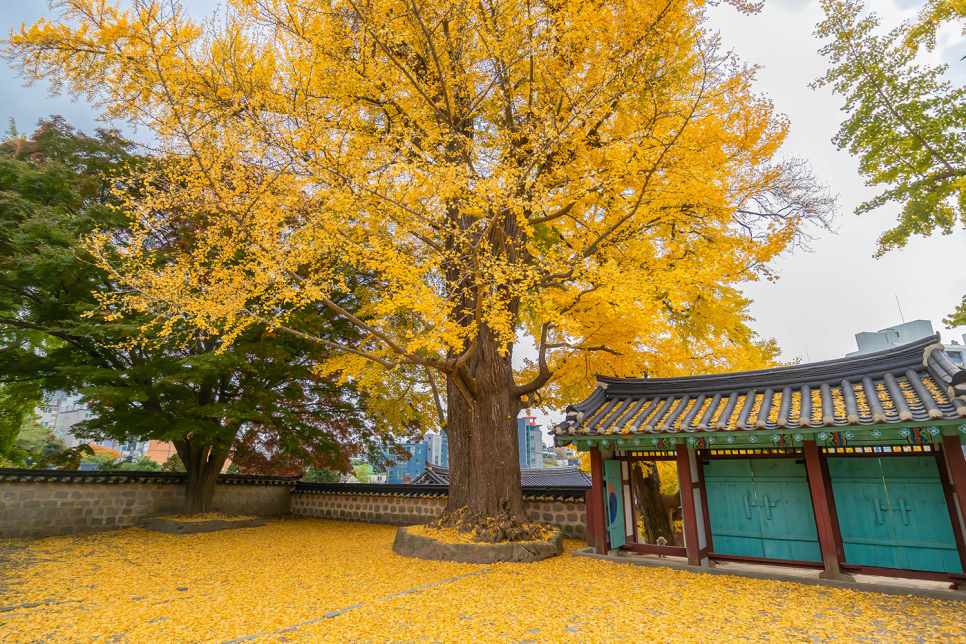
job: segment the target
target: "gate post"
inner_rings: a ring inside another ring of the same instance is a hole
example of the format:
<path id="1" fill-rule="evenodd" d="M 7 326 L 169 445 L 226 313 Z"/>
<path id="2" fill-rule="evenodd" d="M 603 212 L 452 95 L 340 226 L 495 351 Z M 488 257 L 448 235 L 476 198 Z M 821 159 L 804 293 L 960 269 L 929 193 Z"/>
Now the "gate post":
<path id="1" fill-rule="evenodd" d="M 946 464 L 952 489 L 953 505 L 950 509 L 951 519 L 958 523 L 959 532 L 966 538 L 966 521 L 964 521 L 964 512 L 966 512 L 966 475 L 966 459 L 958 432 L 954 435 L 948 435 L 944 433 L 942 437 L 943 443 L 942 453 Z M 966 552 L 960 551 L 960 557 L 966 571 Z"/>
<path id="2" fill-rule="evenodd" d="M 603 462 L 599 446 L 592 446 L 590 451 L 592 488 L 585 493 L 588 546 L 593 547 L 598 554 L 607 554 L 608 548 L 604 511 Z"/>
<path id="3" fill-rule="evenodd" d="M 689 565 L 705 567 L 709 567 L 708 549 L 703 521 L 704 515 L 700 490 L 697 456 L 695 450 L 688 448 L 684 445 L 676 445 L 676 452 L 679 483 L 682 505 L 682 517 L 686 551 Z"/>
<path id="4" fill-rule="evenodd" d="M 814 439 L 803 441 L 803 450 L 805 457 L 806 469 L 823 561 L 825 569 L 820 576 L 826 579 L 841 580 L 842 576 L 836 549 L 835 536 L 830 511 L 830 500 L 827 495 L 817 444 Z"/>

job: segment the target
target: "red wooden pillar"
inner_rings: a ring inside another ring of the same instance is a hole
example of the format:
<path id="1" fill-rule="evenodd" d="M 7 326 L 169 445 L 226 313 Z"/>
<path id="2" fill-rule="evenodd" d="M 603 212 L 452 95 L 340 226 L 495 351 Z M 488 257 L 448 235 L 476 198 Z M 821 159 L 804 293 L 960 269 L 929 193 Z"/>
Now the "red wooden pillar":
<path id="1" fill-rule="evenodd" d="M 817 445 L 814 439 L 803 441 L 803 448 L 808 479 L 820 546 L 825 569 L 821 576 L 826 579 L 841 580 L 840 564 L 836 548 L 835 533 L 830 511 L 831 501 L 828 497 L 823 474 L 823 470 Z"/>
<path id="2" fill-rule="evenodd" d="M 622 461 L 622 480 L 623 492 L 625 496 L 625 527 L 627 542 L 634 543 L 639 543 L 637 506 L 635 494 L 632 483 L 632 469 L 635 463 L 625 458 Z"/>
<path id="3" fill-rule="evenodd" d="M 695 457 L 694 451 L 689 449 L 684 445 L 676 445 L 676 452 L 679 483 L 682 505 L 682 515 L 685 544 L 689 565 L 698 566 L 708 566 L 707 547 L 702 548 L 703 522 L 699 520 L 698 512 L 701 511 L 703 519 L 703 510 L 699 509 L 696 494 L 697 483 L 692 473 L 692 468 Z"/>
<path id="4" fill-rule="evenodd" d="M 604 500 L 603 464 L 599 447 L 593 446 L 590 450 L 591 471 L 592 487 L 586 494 L 588 546 L 595 547 L 597 554 L 607 554 L 608 548 L 607 534 L 603 509 L 605 507 Z"/>
<path id="5" fill-rule="evenodd" d="M 950 509 L 951 519 L 958 524 L 959 532 L 966 538 L 966 496 L 966 457 L 958 434 L 954 435 L 947 435 L 943 434 L 943 451 L 949 474 L 949 481 L 951 485 L 953 494 L 953 505 Z M 961 546 L 960 551 L 960 558 L 966 571 L 966 554 Z"/>

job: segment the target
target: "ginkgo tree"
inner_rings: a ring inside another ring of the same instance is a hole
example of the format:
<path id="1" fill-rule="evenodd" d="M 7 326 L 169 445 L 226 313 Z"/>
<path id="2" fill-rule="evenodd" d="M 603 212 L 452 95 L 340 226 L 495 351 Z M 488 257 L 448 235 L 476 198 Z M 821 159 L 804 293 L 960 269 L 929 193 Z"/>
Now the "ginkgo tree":
<path id="1" fill-rule="evenodd" d="M 737 284 L 770 275 L 768 262 L 801 240 L 806 222 L 829 223 L 835 202 L 800 161 L 778 157 L 788 124 L 752 87 L 754 70 L 733 59 L 708 30 L 700 0 L 565 1 L 517 0 L 230 0 L 224 17 L 198 23 L 176 2 L 133 0 L 123 9 L 99 0 L 64 0 L 57 17 L 11 33 L 5 49 L 28 82 L 47 78 L 54 88 L 97 101 L 107 117 L 145 127 L 164 158 L 143 183 L 155 188 L 127 202 L 135 231 L 119 261 L 105 261 L 127 290 L 103 296 L 114 304 L 152 313 L 162 320 L 185 320 L 230 339 L 257 323 L 337 349 L 326 367 L 372 392 L 431 391 L 448 435 L 452 472 L 448 506 L 441 523 L 477 532 L 483 540 L 526 539 L 538 532 L 523 509 L 515 424 L 522 408 L 585 394 L 598 372 L 621 376 L 662 375 L 754 365 L 775 357 L 774 345 L 755 338 Z M 160 266 L 150 258 L 151 232 L 173 211 L 203 219 L 190 248 Z M 289 323 L 292 310 L 320 303 L 363 331 L 357 344 L 340 345 Z M 513 348 L 525 338 L 535 344 L 534 360 L 514 371 Z M 351 311 L 337 305 L 332 294 L 350 292 L 360 304 Z M 353 287 L 350 277 L 367 274 L 366 287 Z"/>
<path id="2" fill-rule="evenodd" d="M 875 257 L 905 246 L 913 235 L 951 234 L 966 227 L 966 132 L 962 129 L 966 116 L 966 88 L 949 74 L 949 64 L 929 64 L 928 55 L 936 50 L 938 32 L 951 22 L 959 31 L 966 20 L 966 0 L 927 0 L 916 19 L 909 20 L 884 33 L 880 18 L 860 0 L 821 0 L 826 19 L 816 27 L 816 36 L 828 40 L 820 51 L 829 61 L 829 70 L 813 86 L 827 86 L 846 99 L 842 110 L 848 114 L 832 142 L 859 158 L 859 169 L 870 185 L 883 186 L 882 192 L 856 208 L 856 214 L 871 212 L 892 202 L 901 206 L 896 227 L 881 234 Z M 966 323 L 966 295 L 958 308 L 943 321 L 950 328 Z"/>

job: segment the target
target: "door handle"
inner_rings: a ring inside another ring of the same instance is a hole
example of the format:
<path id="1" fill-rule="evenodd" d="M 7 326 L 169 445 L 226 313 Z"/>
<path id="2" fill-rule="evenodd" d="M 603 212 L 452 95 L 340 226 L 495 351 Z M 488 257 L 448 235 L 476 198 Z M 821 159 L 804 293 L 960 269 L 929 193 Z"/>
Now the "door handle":
<path id="1" fill-rule="evenodd" d="M 900 507 L 903 524 L 909 526 L 909 513 L 912 509 L 905 503 L 903 497 L 898 497 L 898 503 Z"/>
<path id="2" fill-rule="evenodd" d="M 749 502 L 747 495 L 744 495 L 744 501 L 746 516 L 746 518 L 751 519 L 750 507 L 764 508 L 766 520 L 772 520 L 771 508 L 776 507 L 778 503 L 769 501 L 769 496 L 764 494 L 762 503 Z"/>
<path id="3" fill-rule="evenodd" d="M 876 518 L 879 525 L 883 524 L 881 512 L 890 511 L 899 511 L 903 524 L 909 526 L 909 514 L 913 509 L 907 505 L 902 497 L 897 498 L 898 505 L 893 506 L 885 505 L 880 504 L 878 498 L 875 496 L 873 500 L 876 511 Z"/>

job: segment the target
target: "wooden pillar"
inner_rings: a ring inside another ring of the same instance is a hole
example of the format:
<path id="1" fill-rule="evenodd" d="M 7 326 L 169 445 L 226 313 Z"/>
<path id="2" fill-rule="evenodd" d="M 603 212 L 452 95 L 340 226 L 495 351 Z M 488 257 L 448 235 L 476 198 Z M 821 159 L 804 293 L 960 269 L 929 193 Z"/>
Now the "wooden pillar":
<path id="1" fill-rule="evenodd" d="M 709 563 L 707 545 L 704 532 L 702 501 L 698 483 L 696 454 L 693 449 L 689 449 L 684 445 L 677 445 L 676 452 L 680 491 L 682 504 L 682 517 L 686 551 L 689 565 L 709 567 Z"/>
<path id="2" fill-rule="evenodd" d="M 952 522 L 960 529 L 956 531 L 966 539 L 966 521 L 964 515 L 966 511 L 966 459 L 958 433 L 954 435 L 943 435 L 943 454 L 949 476 L 949 482 L 952 489 L 953 505 L 949 508 Z M 966 549 L 960 547 L 960 557 L 964 571 L 966 571 Z"/>
<path id="3" fill-rule="evenodd" d="M 842 579 L 839 560 L 836 549 L 835 533 L 830 511 L 831 501 L 828 497 L 823 474 L 823 470 L 817 445 L 814 439 L 802 441 L 808 480 L 818 535 L 824 566 L 824 571 L 820 576 L 826 579 L 838 580 Z"/>
<path id="4" fill-rule="evenodd" d="M 635 543 L 639 542 L 637 509 L 632 480 L 632 470 L 634 463 L 624 458 L 622 461 L 622 482 L 625 505 L 625 529 L 627 542 Z"/>
<path id="5" fill-rule="evenodd" d="M 604 510 L 605 506 L 604 501 L 603 462 L 599 447 L 593 446 L 590 450 L 591 471 L 592 487 L 586 494 L 588 546 L 594 547 L 598 554 L 606 554 L 608 550 L 608 544 Z"/>

